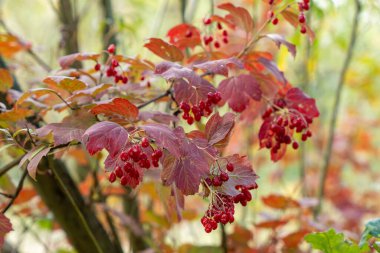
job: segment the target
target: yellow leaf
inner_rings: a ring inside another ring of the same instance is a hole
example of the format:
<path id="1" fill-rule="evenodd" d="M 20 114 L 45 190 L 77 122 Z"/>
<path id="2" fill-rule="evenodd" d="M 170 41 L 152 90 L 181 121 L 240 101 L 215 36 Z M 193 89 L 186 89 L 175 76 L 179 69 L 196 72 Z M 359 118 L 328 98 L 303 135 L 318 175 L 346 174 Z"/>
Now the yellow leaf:
<path id="1" fill-rule="evenodd" d="M 11 88 L 13 84 L 13 78 L 9 71 L 3 68 L 0 68 L 0 92 L 7 92 L 7 90 Z"/>

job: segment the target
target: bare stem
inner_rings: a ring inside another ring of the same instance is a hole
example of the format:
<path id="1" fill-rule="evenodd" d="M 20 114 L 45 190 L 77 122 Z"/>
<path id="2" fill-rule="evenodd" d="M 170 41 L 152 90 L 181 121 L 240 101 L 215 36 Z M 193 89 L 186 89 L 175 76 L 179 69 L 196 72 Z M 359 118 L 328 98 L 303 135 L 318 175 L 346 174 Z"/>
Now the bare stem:
<path id="1" fill-rule="evenodd" d="M 333 110 L 329 127 L 329 131 L 327 144 L 326 151 L 324 158 L 324 162 L 321 173 L 320 180 L 318 198 L 318 204 L 314 211 L 314 218 L 316 219 L 320 213 L 322 208 L 323 200 L 325 193 L 325 185 L 328 173 L 328 169 L 330 164 L 332 149 L 335 133 L 335 129 L 338 116 L 339 107 L 341 98 L 341 95 L 345 81 L 346 75 L 348 69 L 354 52 L 354 48 L 356 43 L 358 30 L 359 20 L 360 13 L 362 8 L 360 0 L 355 0 L 355 15 L 354 13 L 351 35 L 347 52 L 339 78 L 338 85 L 335 96 L 335 102 L 334 100 Z"/>
<path id="2" fill-rule="evenodd" d="M 13 195 L 13 196 L 10 201 L 7 205 L 2 211 L 3 214 L 11 207 L 21 191 L 22 190 L 25 179 L 28 173 L 28 171 L 29 170 L 25 169 L 20 180 L 15 192 Z"/>
<path id="3" fill-rule="evenodd" d="M 17 158 L 11 162 L 5 165 L 4 167 L 0 168 L 0 178 L 11 169 L 18 164 L 19 164 L 19 163 L 23 157 L 22 155 L 21 157 Z"/>

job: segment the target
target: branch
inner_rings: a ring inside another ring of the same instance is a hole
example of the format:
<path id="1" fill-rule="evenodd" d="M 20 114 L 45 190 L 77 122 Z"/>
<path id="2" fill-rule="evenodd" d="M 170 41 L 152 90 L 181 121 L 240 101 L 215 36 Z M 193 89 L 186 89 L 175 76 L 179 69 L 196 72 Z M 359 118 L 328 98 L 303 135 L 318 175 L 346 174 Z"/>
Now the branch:
<path id="1" fill-rule="evenodd" d="M 117 45 L 116 33 L 113 30 L 115 21 L 114 20 L 114 15 L 112 5 L 112 1 L 110 0 L 101 0 L 102 9 L 103 13 L 104 21 L 105 23 L 103 31 L 103 44 L 104 42 L 103 48 L 107 48 L 109 44 L 112 44 Z"/>
<path id="2" fill-rule="evenodd" d="M 29 170 L 25 169 L 20 180 L 15 192 L 13 195 L 13 196 L 10 201 L 7 205 L 2 211 L 3 214 L 5 214 L 7 210 L 11 207 L 21 191 L 23 187 L 24 182 L 28 173 L 28 171 Z"/>
<path id="3" fill-rule="evenodd" d="M 18 164 L 19 164 L 19 163 L 23 157 L 22 155 L 21 157 L 17 158 L 11 162 L 5 165 L 4 167 L 0 168 L 0 178 L 11 169 Z"/>
<path id="4" fill-rule="evenodd" d="M 314 218 L 317 218 L 322 208 L 322 204 L 325 193 L 325 185 L 328 173 L 328 168 L 329 168 L 335 132 L 336 125 L 341 97 L 341 95 L 345 81 L 347 71 L 349 67 L 354 51 L 355 44 L 356 44 L 360 13 L 362 8 L 360 0 L 355 0 L 355 15 L 354 13 L 351 35 L 347 52 L 339 78 L 338 85 L 335 96 L 332 115 L 329 128 L 328 140 L 327 145 L 326 152 L 324 158 L 324 162 L 320 179 L 319 191 L 318 196 L 318 204 L 314 211 Z"/>
<path id="5" fill-rule="evenodd" d="M 225 229 L 225 225 L 222 224 L 221 227 L 221 244 L 222 252 L 224 253 L 228 253 L 228 248 L 227 235 Z"/>
<path id="6" fill-rule="evenodd" d="M 165 97 L 170 95 L 172 93 L 170 87 L 166 92 L 146 102 L 136 107 L 139 109 L 140 109 L 147 106 L 148 105 Z"/>

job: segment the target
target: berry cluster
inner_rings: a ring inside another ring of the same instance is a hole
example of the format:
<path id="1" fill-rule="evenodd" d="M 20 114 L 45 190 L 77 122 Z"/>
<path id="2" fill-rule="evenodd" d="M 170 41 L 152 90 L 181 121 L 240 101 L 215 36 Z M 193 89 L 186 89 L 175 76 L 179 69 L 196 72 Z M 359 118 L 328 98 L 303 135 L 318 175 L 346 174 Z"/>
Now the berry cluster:
<path id="1" fill-rule="evenodd" d="M 298 8 L 300 12 L 298 17 L 298 21 L 301 27 L 300 32 L 303 34 L 307 33 L 306 19 L 305 12 L 309 10 L 310 8 L 310 0 L 303 0 L 300 2 L 298 2 Z M 268 17 L 271 21 L 273 25 L 277 25 L 279 23 L 279 19 L 275 16 L 273 11 L 271 9 L 268 13 Z M 275 0 L 269 0 L 268 4 L 273 5 L 275 2 Z"/>
<path id="2" fill-rule="evenodd" d="M 216 28 L 217 26 L 217 33 L 220 33 L 220 35 L 219 36 L 224 44 L 228 44 L 229 40 L 228 35 L 228 31 L 224 29 L 223 28 L 222 24 L 219 22 L 218 21 Z M 203 41 L 206 46 L 211 45 L 213 41 L 214 42 L 213 44 L 215 48 L 219 48 L 221 47 L 221 43 L 217 40 L 214 41 L 214 37 L 211 35 L 207 36 L 206 34 L 203 38 Z M 211 25 L 213 21 L 209 18 L 205 18 L 203 21 L 204 25 L 209 26 L 207 25 Z M 215 34 L 217 35 L 219 34 Z"/>
<path id="3" fill-rule="evenodd" d="M 272 106 L 268 108 L 262 116 L 264 123 L 262 129 L 260 129 L 260 146 L 271 150 L 272 153 L 277 153 L 283 143 L 287 145 L 292 144 L 293 149 L 298 149 L 299 143 L 292 138 L 294 131 L 298 133 L 303 133 L 301 138 L 303 142 L 313 135 L 309 129 L 308 129 L 313 120 L 310 116 L 305 115 L 293 108 L 287 108 L 287 104 L 284 99 L 280 98 L 275 100 Z"/>
<path id="4" fill-rule="evenodd" d="M 120 153 L 119 159 L 123 162 L 123 166 L 117 165 L 114 170 L 109 176 L 109 180 L 112 184 L 117 179 L 115 178 L 120 178 L 120 184 L 126 186 L 124 185 L 129 185 L 135 187 L 139 183 L 140 173 L 139 171 L 142 169 L 149 169 L 153 164 L 153 167 L 159 167 L 159 160 L 163 154 L 161 150 L 157 149 L 152 152 L 147 152 L 153 150 L 147 148 L 151 146 L 148 139 L 144 137 L 139 144 L 135 144 L 128 149 Z"/>
<path id="5" fill-rule="evenodd" d="M 220 193 L 216 193 L 209 208 L 201 219 L 201 222 L 204 227 L 206 233 L 210 233 L 212 230 L 216 230 L 218 226 L 218 223 L 225 224 L 234 222 L 234 212 L 235 214 L 233 197 Z"/>
<path id="6" fill-rule="evenodd" d="M 200 101 L 198 105 L 194 105 L 192 106 L 188 103 L 183 101 L 180 105 L 180 109 L 182 109 L 184 113 L 182 117 L 182 118 L 186 120 L 189 125 L 193 124 L 195 119 L 195 121 L 200 121 L 202 116 L 206 116 L 205 117 L 209 116 L 212 112 L 212 107 L 220 102 L 221 98 L 221 94 L 218 92 L 213 93 L 209 92 L 206 101 Z"/>
<path id="7" fill-rule="evenodd" d="M 112 59 L 107 69 L 106 70 L 106 76 L 109 77 L 114 77 L 115 84 L 116 83 L 121 82 L 125 84 L 128 82 L 128 77 L 124 75 L 122 69 L 119 72 L 117 69 L 120 65 L 118 61 L 115 59 L 110 58 Z M 114 44 L 111 44 L 108 48 L 107 50 L 110 55 L 112 56 L 115 52 L 116 49 Z M 95 63 L 97 64 L 94 67 L 95 71 L 99 71 L 101 70 L 101 66 L 99 63 Z M 121 74 L 118 73 L 121 72 Z"/>
<path id="8" fill-rule="evenodd" d="M 244 206 L 246 206 L 248 202 L 252 200 L 252 196 L 249 190 L 255 189 L 259 188 L 256 183 L 251 186 L 239 185 L 235 186 L 236 191 L 237 190 L 241 192 L 235 196 L 227 195 L 218 191 L 215 187 L 219 187 L 229 180 L 230 177 L 227 172 L 233 172 L 235 168 L 232 163 L 226 163 L 226 171 L 224 171 L 220 168 L 218 163 L 217 168 L 213 171 L 211 175 L 204 180 L 204 184 L 206 184 L 211 193 L 211 202 L 209 207 L 205 214 L 201 219 L 201 222 L 205 229 L 206 233 L 210 233 L 212 230 L 216 230 L 218 226 L 218 223 L 225 224 L 234 222 L 235 204 L 240 203 Z"/>

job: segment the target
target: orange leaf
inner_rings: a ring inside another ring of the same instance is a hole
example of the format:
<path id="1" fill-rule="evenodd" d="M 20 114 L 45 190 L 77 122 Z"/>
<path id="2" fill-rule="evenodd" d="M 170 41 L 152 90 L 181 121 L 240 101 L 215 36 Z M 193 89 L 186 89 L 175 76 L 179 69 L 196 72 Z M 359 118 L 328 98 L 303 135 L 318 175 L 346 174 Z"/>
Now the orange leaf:
<path id="1" fill-rule="evenodd" d="M 9 71 L 7 69 L 1 68 L 0 69 L 0 92 L 5 92 L 13 86 L 13 78 Z"/>
<path id="2" fill-rule="evenodd" d="M 57 87 L 63 89 L 67 91 L 72 92 L 85 89 L 87 86 L 85 83 L 75 78 L 70 77 L 58 76 L 51 76 L 44 79 L 43 82 L 54 87 Z"/>
<path id="3" fill-rule="evenodd" d="M 173 45 L 171 45 L 161 39 L 155 38 L 150 38 L 148 43 L 147 43 L 143 46 L 149 49 L 149 50 L 158 56 L 166 60 L 173 61 L 181 61 L 184 57 L 184 56 L 180 49 Z"/>
<path id="4" fill-rule="evenodd" d="M 198 29 L 195 27 L 191 25 L 187 24 L 181 24 L 172 28 L 168 31 L 167 35 L 170 39 L 170 43 L 174 45 L 180 49 L 184 49 L 187 47 L 193 48 L 201 43 L 200 33 Z"/>
<path id="5" fill-rule="evenodd" d="M 267 228 L 276 229 L 276 228 L 284 225 L 288 223 L 288 220 L 269 220 L 267 221 L 266 221 L 256 224 L 256 227 L 261 228 Z"/>
<path id="6" fill-rule="evenodd" d="M 287 248 L 297 248 L 297 247 L 301 242 L 306 234 L 307 234 L 311 231 L 303 230 L 299 230 L 299 231 L 291 233 L 284 237 L 282 239 Z"/>
<path id="7" fill-rule="evenodd" d="M 89 111 L 95 115 L 102 114 L 107 117 L 112 121 L 120 123 L 128 123 L 137 119 L 139 111 L 138 108 L 126 99 L 122 98 L 115 98 L 110 102 L 102 104 L 98 104 Z"/>
<path id="8" fill-rule="evenodd" d="M 29 45 L 23 43 L 16 37 L 12 35 L 4 34 L 0 34 L 0 55 L 4 56 L 5 57 L 11 57 L 16 53 L 22 50 L 28 49 Z"/>
<path id="9" fill-rule="evenodd" d="M 273 194 L 266 197 L 263 197 L 262 200 L 267 206 L 277 209 L 283 209 L 295 207 L 299 207 L 300 206 L 298 202 L 288 197 L 283 196 L 281 195 Z"/>
<path id="10" fill-rule="evenodd" d="M 245 9 L 241 7 L 237 7 L 230 3 L 219 4 L 218 8 L 228 11 L 230 14 L 231 18 L 236 25 L 237 26 L 243 30 L 248 34 L 253 32 L 254 26 L 254 22 L 249 12 Z"/>

